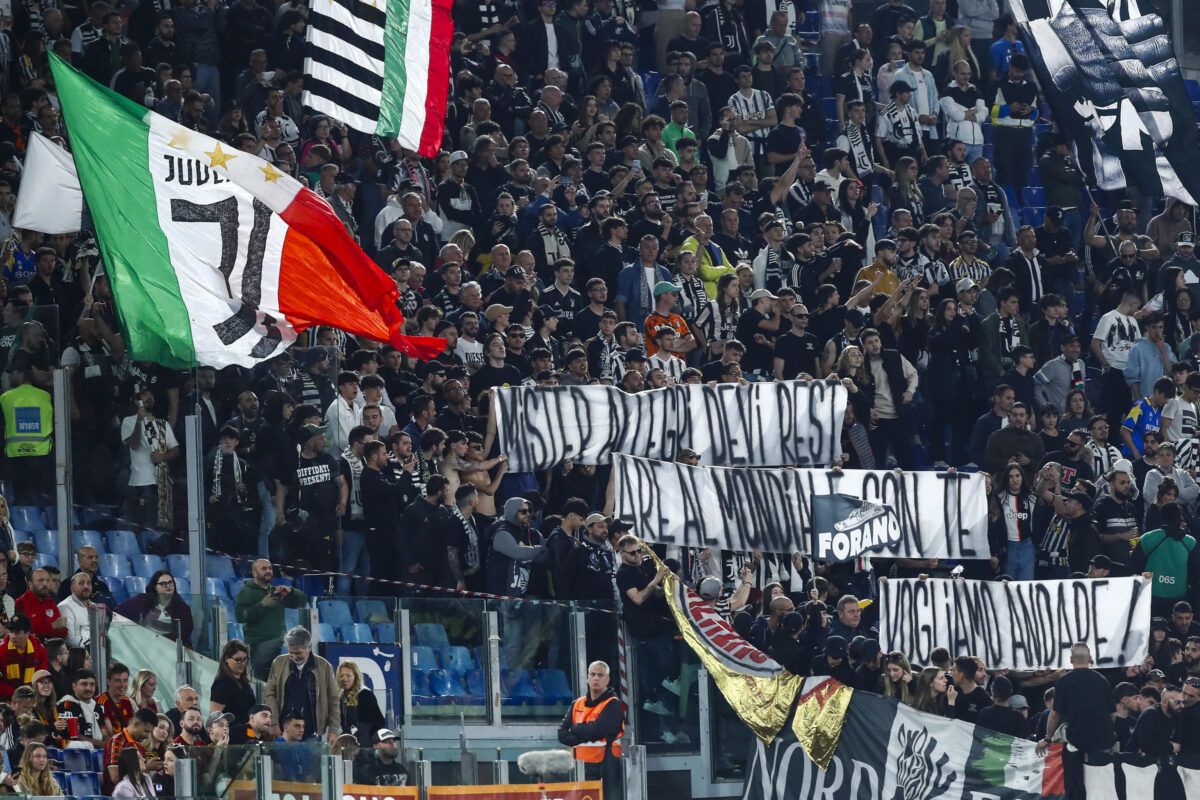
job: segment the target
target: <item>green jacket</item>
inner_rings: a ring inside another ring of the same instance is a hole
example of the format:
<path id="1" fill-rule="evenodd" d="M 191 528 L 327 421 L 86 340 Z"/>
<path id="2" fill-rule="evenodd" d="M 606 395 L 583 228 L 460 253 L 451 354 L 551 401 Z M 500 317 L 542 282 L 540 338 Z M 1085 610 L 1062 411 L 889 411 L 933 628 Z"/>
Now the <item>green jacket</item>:
<path id="1" fill-rule="evenodd" d="M 268 640 L 281 638 L 286 631 L 284 613 L 285 608 L 301 608 L 307 605 L 308 599 L 303 592 L 295 588 L 280 604 L 270 607 L 263 606 L 262 601 L 269 591 L 252 580 L 244 583 L 238 593 L 235 604 L 235 615 L 237 622 L 242 623 L 246 643 L 251 647 Z"/>

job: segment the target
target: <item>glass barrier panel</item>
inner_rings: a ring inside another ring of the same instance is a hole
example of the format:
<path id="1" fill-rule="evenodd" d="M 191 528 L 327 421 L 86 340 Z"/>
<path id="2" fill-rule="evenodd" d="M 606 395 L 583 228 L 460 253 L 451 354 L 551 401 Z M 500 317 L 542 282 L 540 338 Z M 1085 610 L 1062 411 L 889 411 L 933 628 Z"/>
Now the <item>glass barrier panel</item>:
<path id="1" fill-rule="evenodd" d="M 239 745 L 215 747 L 207 746 L 185 747 L 184 757 L 195 760 L 196 789 L 199 797 L 242 799 L 255 796 L 260 755 L 264 752 L 264 745 Z"/>
<path id="2" fill-rule="evenodd" d="M 712 680 L 708 678 L 708 689 L 712 754 L 711 773 L 715 781 L 740 781 L 745 779 L 747 763 L 746 759 L 754 744 L 754 735 L 746 724 L 741 721 Z"/>
<path id="3" fill-rule="evenodd" d="M 628 636 L 627 643 L 633 662 L 631 712 L 635 717 L 638 744 L 646 744 L 648 755 L 699 753 L 699 705 L 697 677 L 700 667 L 695 655 L 677 635 L 662 633 L 654 636 L 643 637 Z"/>
<path id="4" fill-rule="evenodd" d="M 485 721 L 488 717 L 489 662 L 485 631 L 484 600 L 432 597 L 428 598 L 402 598 L 400 604 L 409 613 L 411 650 L 409 654 L 413 719 L 422 721 L 439 720 L 458 721 L 460 717 L 474 721 Z"/>
<path id="5" fill-rule="evenodd" d="M 265 745 L 265 751 L 271 758 L 273 781 L 304 784 L 321 783 L 322 756 L 330 752 L 327 743 L 312 741 L 300 741 L 298 742 L 272 742 Z"/>
<path id="6" fill-rule="evenodd" d="M 574 654 L 571 617 L 572 609 L 568 604 L 511 600 L 488 600 L 489 608 L 497 612 L 500 630 L 499 652 L 501 704 L 504 722 L 536 721 L 543 722 L 558 722 L 578 695 L 576 658 Z"/>

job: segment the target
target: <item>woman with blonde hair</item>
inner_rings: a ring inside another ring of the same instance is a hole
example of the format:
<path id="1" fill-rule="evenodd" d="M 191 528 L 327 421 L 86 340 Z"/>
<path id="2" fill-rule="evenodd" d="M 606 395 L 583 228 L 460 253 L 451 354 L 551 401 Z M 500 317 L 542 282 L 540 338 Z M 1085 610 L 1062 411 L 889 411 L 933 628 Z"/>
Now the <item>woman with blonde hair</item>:
<path id="1" fill-rule="evenodd" d="M 34 717 L 49 728 L 52 736 L 57 740 L 62 740 L 66 738 L 67 724 L 65 720 L 59 720 L 57 709 L 57 697 L 51 673 L 47 670 L 39 670 L 34 673 L 32 683 L 35 694 L 33 713 Z"/>
<path id="2" fill-rule="evenodd" d="M 11 513 L 7 500 L 0 494 L 0 549 L 6 553 L 10 564 L 16 564 L 18 556 L 16 551 L 15 532 L 11 520 Z"/>
<path id="3" fill-rule="evenodd" d="M 894 181 L 887 194 L 890 208 L 894 211 L 898 209 L 907 209 L 913 217 L 912 227 L 919 228 L 925 223 L 924 199 L 918 187 L 919 167 L 917 160 L 910 156 L 902 156 L 894 162 Z"/>
<path id="4" fill-rule="evenodd" d="M 43 796 L 60 797 L 65 795 L 51 771 L 46 746 L 39 743 L 34 743 L 27 746 L 20 761 L 20 775 L 16 787 L 18 792 L 34 796 Z"/>
<path id="5" fill-rule="evenodd" d="M 365 689 L 362 674 L 357 664 L 352 661 L 344 661 L 337 668 L 336 679 L 340 690 L 341 730 L 342 734 L 353 734 L 359 743 L 369 747 L 375 743 L 377 732 L 386 726 L 385 721 L 373 692 Z"/>
<path id="6" fill-rule="evenodd" d="M 148 708 L 156 713 L 159 711 L 154 695 L 157 689 L 157 675 L 150 669 L 141 669 L 136 672 L 131 683 L 129 696 L 135 706 L 135 710 L 139 708 Z"/>
<path id="7" fill-rule="evenodd" d="M 849 386 L 849 399 L 856 418 L 865 426 L 869 426 L 871 418 L 870 412 L 874 402 L 874 385 L 865 365 L 865 359 L 859 346 L 850 345 L 845 348 L 838 358 L 835 369 L 838 379 L 850 378 L 853 386 Z"/>
<path id="8" fill-rule="evenodd" d="M 168 748 L 171 744 L 174 736 L 174 724 L 171 719 L 160 712 L 157 716 L 157 722 L 155 726 L 141 743 L 148 758 L 164 759 Z"/>
<path id="9" fill-rule="evenodd" d="M 979 86 L 981 71 L 979 63 L 971 46 L 971 34 L 970 27 L 965 25 L 957 25 L 939 35 L 938 40 L 941 47 L 942 37 L 945 37 L 945 49 L 936 59 L 933 71 L 939 88 L 944 88 L 951 82 L 952 66 L 961 60 L 967 62 L 971 70 L 971 83 Z"/>
<path id="10" fill-rule="evenodd" d="M 886 654 L 885 663 L 884 695 L 897 698 L 903 703 L 912 705 L 912 696 L 911 685 L 914 677 L 910 663 L 905 655 L 899 651 L 891 651 Z"/>

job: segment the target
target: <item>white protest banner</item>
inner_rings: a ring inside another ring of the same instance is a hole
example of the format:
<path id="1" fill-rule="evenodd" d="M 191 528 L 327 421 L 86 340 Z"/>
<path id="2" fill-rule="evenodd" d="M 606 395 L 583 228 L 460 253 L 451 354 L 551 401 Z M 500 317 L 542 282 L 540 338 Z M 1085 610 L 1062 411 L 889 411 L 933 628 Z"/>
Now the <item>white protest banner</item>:
<path id="1" fill-rule="evenodd" d="M 880 583 L 880 644 L 884 651 L 900 650 L 914 663 L 928 664 L 932 650 L 940 646 L 954 653 L 968 653 L 980 657 L 989 669 L 1037 670 L 1070 668 L 1070 649 L 1076 641 L 1088 644 L 1096 668 L 1140 665 L 1147 653 L 1151 603 L 1150 580 L 1140 577 L 1002 582 L 941 579 L 893 579 Z"/>
<path id="2" fill-rule="evenodd" d="M 785 553 L 803 552 L 812 555 L 813 497 L 839 494 L 891 508 L 899 527 L 900 541 L 868 552 L 879 557 L 985 559 L 990 556 L 987 538 L 987 503 L 984 478 L 981 474 L 813 469 L 756 469 L 700 467 L 613 454 L 613 490 L 616 516 L 633 524 L 636 534 L 647 541 L 672 545 Z M 854 557 L 830 541 L 831 561 Z M 877 543 L 860 542 L 864 552 Z"/>
<path id="3" fill-rule="evenodd" d="M 495 412 L 501 450 L 508 455 L 509 471 L 524 472 L 547 469 L 570 459 L 581 464 L 607 464 L 612 453 L 625 453 L 642 457 L 673 460 L 682 448 L 694 448 L 704 463 L 732 466 L 819 466 L 835 462 L 841 454 L 840 433 L 848 396 L 842 384 L 793 381 L 710 385 L 678 385 L 631 395 L 608 385 L 497 388 Z"/>

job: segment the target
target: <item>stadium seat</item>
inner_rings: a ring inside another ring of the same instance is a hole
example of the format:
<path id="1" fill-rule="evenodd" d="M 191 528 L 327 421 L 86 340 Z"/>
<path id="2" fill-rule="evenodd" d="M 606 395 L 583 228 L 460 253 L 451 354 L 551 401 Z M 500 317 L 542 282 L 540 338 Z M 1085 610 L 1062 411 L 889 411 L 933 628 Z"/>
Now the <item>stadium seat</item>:
<path id="1" fill-rule="evenodd" d="M 34 540 L 38 553 L 44 555 L 58 556 L 58 532 L 55 530 L 40 530 L 33 533 Z"/>
<path id="2" fill-rule="evenodd" d="M 1043 224 L 1046 211 L 1046 207 L 1036 207 L 1028 206 L 1022 209 L 1022 218 L 1025 224 L 1037 227 Z"/>
<path id="3" fill-rule="evenodd" d="M 437 701 L 430 688 L 428 672 L 414 669 L 411 673 L 411 685 L 410 689 L 412 697 L 412 702 L 416 705 L 436 705 Z"/>
<path id="4" fill-rule="evenodd" d="M 342 600 L 317 600 L 318 616 L 321 622 L 337 626 L 347 625 L 354 623 L 348 603 Z"/>
<path id="5" fill-rule="evenodd" d="M 468 649 L 462 646 L 452 646 L 442 651 L 442 662 L 446 668 L 460 673 L 464 673 L 472 669 L 476 666 Z"/>
<path id="6" fill-rule="evenodd" d="M 98 773 L 103 771 L 104 767 L 103 762 L 103 750 L 93 750 L 88 752 L 91 759 L 91 769 L 90 771 Z"/>
<path id="7" fill-rule="evenodd" d="M 510 670 L 506 669 L 501 672 L 501 691 L 502 705 L 536 705 L 542 703 L 543 698 L 535 689 L 528 673 L 524 670 Z"/>
<path id="8" fill-rule="evenodd" d="M 643 82 L 643 88 L 646 98 L 653 98 L 656 94 L 656 89 L 660 78 L 659 73 L 652 71 L 648 71 L 641 74 Z"/>
<path id="9" fill-rule="evenodd" d="M 106 580 L 107 584 L 115 602 L 119 604 L 124 602 L 129 599 L 129 595 L 125 587 L 123 580 L 114 578 Z"/>
<path id="10" fill-rule="evenodd" d="M 190 580 L 187 577 L 173 576 L 176 583 L 176 592 L 181 595 L 192 595 Z"/>
<path id="11" fill-rule="evenodd" d="M 1015 210 L 1020 207 L 1014 190 L 1010 187 L 1002 187 L 1010 208 Z"/>
<path id="12" fill-rule="evenodd" d="M 1042 187 L 1043 185 L 1041 181 L 1039 168 L 1035 167 L 1029 171 L 1029 173 L 1027 178 L 1029 187 Z"/>
<path id="13" fill-rule="evenodd" d="M 126 556 L 110 553 L 99 556 L 99 572 L 102 577 L 122 580 L 132 574 L 129 560 Z"/>
<path id="14" fill-rule="evenodd" d="M 110 530 L 107 534 L 108 552 L 122 555 L 128 558 L 141 553 L 136 534 L 132 531 L 126 530 Z"/>
<path id="15" fill-rule="evenodd" d="M 438 669 L 428 673 L 430 689 L 434 695 L 445 699 L 444 702 L 454 703 L 459 696 L 463 696 L 465 692 L 459 675 L 442 669 Z"/>
<path id="16" fill-rule="evenodd" d="M 837 106 L 836 97 L 825 97 L 821 99 L 821 105 L 824 116 L 828 119 L 837 120 Z"/>
<path id="17" fill-rule="evenodd" d="M 43 518 L 41 509 L 35 506 L 11 506 L 10 511 L 10 520 L 14 529 L 26 531 L 36 531 L 45 529 L 46 525 Z"/>
<path id="18" fill-rule="evenodd" d="M 984 141 L 985 145 L 989 144 L 993 144 L 994 138 L 994 126 L 989 122 L 985 122 L 981 126 Z"/>
<path id="19" fill-rule="evenodd" d="M 167 568 L 176 579 L 182 578 L 186 578 L 190 579 L 191 575 L 190 570 L 189 556 L 186 554 L 174 554 L 166 556 Z"/>
<path id="20" fill-rule="evenodd" d="M 60 751 L 59 759 L 62 763 L 64 772 L 87 772 L 91 770 L 91 762 L 89 751 L 76 748 L 70 748 Z"/>
<path id="21" fill-rule="evenodd" d="M 437 669 L 438 665 L 434 649 L 428 646 L 418 645 L 411 648 L 412 669 L 417 670 L 430 670 Z"/>
<path id="22" fill-rule="evenodd" d="M 54 555 L 43 553 L 39 553 L 34 557 L 33 568 L 38 569 L 48 566 L 58 568 L 58 560 Z"/>
<path id="23" fill-rule="evenodd" d="M 144 593 L 146 589 L 148 578 L 138 575 L 132 575 L 124 579 L 124 585 L 127 592 L 130 596 L 138 594 Z"/>
<path id="24" fill-rule="evenodd" d="M 226 579 L 236 577 L 236 573 L 232 561 L 227 557 L 210 554 L 206 554 L 206 575 Z"/>
<path id="25" fill-rule="evenodd" d="M 334 626 L 326 622 L 320 622 L 318 625 L 318 637 L 320 641 L 327 642 L 335 642 L 340 640 Z"/>
<path id="26" fill-rule="evenodd" d="M 462 704 L 478 705 L 482 705 L 488 692 L 482 669 L 474 669 L 466 672 L 463 676 L 467 694 L 465 698 L 460 698 L 458 702 Z"/>
<path id="27" fill-rule="evenodd" d="M 150 579 L 156 571 L 164 569 L 164 563 L 161 557 L 154 555 L 139 554 L 131 557 L 131 563 L 134 574 L 146 579 Z"/>
<path id="28" fill-rule="evenodd" d="M 217 598 L 229 596 L 226 589 L 226 583 L 222 579 L 214 577 L 206 577 L 205 584 L 206 594 Z"/>
<path id="29" fill-rule="evenodd" d="M 386 605 L 381 600 L 360 600 L 355 602 L 354 606 L 354 610 L 357 621 L 361 623 L 374 624 L 390 619 Z"/>
<path id="30" fill-rule="evenodd" d="M 100 794 L 101 789 L 99 775 L 93 772 L 72 772 L 67 777 L 67 793 L 76 796 L 95 796 Z"/>
<path id="31" fill-rule="evenodd" d="M 235 639 L 244 640 L 244 632 L 242 623 L 234 622 L 229 622 L 227 625 L 227 638 L 231 640 Z"/>
<path id="32" fill-rule="evenodd" d="M 301 609 L 295 608 L 285 608 L 284 613 L 285 621 L 285 625 L 287 629 L 301 625 Z"/>
<path id="33" fill-rule="evenodd" d="M 13 531 L 13 542 L 14 546 L 23 542 L 30 541 L 32 537 L 32 533 L 29 531 L 25 531 L 14 528 Z"/>
<path id="34" fill-rule="evenodd" d="M 1028 186 L 1022 190 L 1022 205 L 1027 207 L 1034 206 L 1046 207 L 1046 201 L 1044 188 L 1040 187 Z"/>
<path id="35" fill-rule="evenodd" d="M 294 582 L 290 578 L 278 576 L 271 579 L 270 584 L 273 586 L 281 586 L 292 587 Z M 247 579 L 238 579 L 239 583 Z"/>
<path id="36" fill-rule="evenodd" d="M 434 648 L 439 648 L 449 646 L 448 638 L 444 627 L 438 623 L 419 623 L 413 626 L 416 644 Z"/>
<path id="37" fill-rule="evenodd" d="M 374 641 L 390 643 L 397 641 L 395 626 L 392 622 L 385 623 L 377 623 L 371 626 L 374 636 Z"/>
<path id="38" fill-rule="evenodd" d="M 485 646 L 477 646 L 473 651 L 476 659 L 476 663 L 481 666 L 489 662 L 488 648 Z M 500 648 L 498 654 L 500 667 L 504 669 L 508 668 L 504 649 Z"/>
<path id="39" fill-rule="evenodd" d="M 555 669 L 539 669 L 534 672 L 536 683 L 542 694 L 549 703 L 571 703 L 574 699 L 574 695 L 570 688 L 565 672 Z"/>
<path id="40" fill-rule="evenodd" d="M 235 603 L 233 599 L 219 595 L 217 598 L 218 603 L 223 607 L 229 620 L 235 620 Z"/>
<path id="41" fill-rule="evenodd" d="M 74 544 L 76 549 L 85 546 L 92 547 L 102 554 L 105 550 L 103 538 L 99 531 L 87 529 L 82 530 L 77 528 L 74 532 Z"/>
<path id="42" fill-rule="evenodd" d="M 338 627 L 339 639 L 344 642 L 366 643 L 374 641 L 370 626 L 364 623 L 351 623 Z"/>

